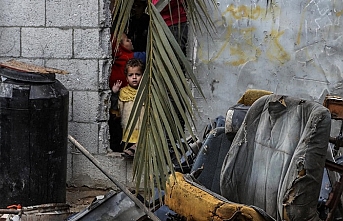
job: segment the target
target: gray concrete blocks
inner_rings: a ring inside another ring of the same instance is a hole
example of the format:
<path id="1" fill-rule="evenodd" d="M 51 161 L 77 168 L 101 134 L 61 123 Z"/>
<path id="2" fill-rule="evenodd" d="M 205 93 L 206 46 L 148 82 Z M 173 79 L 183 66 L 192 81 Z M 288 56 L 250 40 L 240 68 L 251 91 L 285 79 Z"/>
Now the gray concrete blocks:
<path id="1" fill-rule="evenodd" d="M 110 145 L 109 141 L 110 137 L 109 133 L 109 129 L 107 121 L 103 122 L 101 122 L 97 125 L 99 125 L 99 135 L 98 140 L 99 138 L 99 145 L 98 143 L 99 148 L 98 152 L 100 153 L 98 154 L 106 154 L 110 152 L 112 152 L 111 151 L 109 147 Z"/>
<path id="2" fill-rule="evenodd" d="M 72 29 L 48 28 L 22 28 L 22 34 L 21 32 L 22 40 L 22 56 L 29 58 L 72 58 Z"/>
<path id="3" fill-rule="evenodd" d="M 72 103 L 73 99 L 73 92 L 71 91 L 69 91 L 69 106 L 68 104 L 69 109 L 68 118 L 68 122 L 72 121 L 72 116 L 73 110 L 72 106 L 73 102 Z"/>
<path id="4" fill-rule="evenodd" d="M 108 28 L 111 27 L 112 23 L 111 13 L 108 12 L 108 10 L 110 7 L 110 1 L 105 0 L 103 1 L 99 1 L 99 26 L 102 27 Z"/>
<path id="5" fill-rule="evenodd" d="M 98 27 L 98 10 L 99 12 L 98 5 L 98 1 L 84 0 L 72 0 L 74 1 L 66 0 L 46 0 L 46 25 L 54 27 Z"/>
<path id="6" fill-rule="evenodd" d="M 81 123 L 69 122 L 68 126 L 69 134 L 73 137 L 92 154 L 98 154 L 98 132 L 99 128 L 98 123 L 91 123 L 93 124 L 87 123 Z"/>
<path id="7" fill-rule="evenodd" d="M 74 91 L 73 94 L 73 121 L 78 122 L 89 123 L 96 122 L 98 113 L 98 106 L 101 105 L 99 101 L 99 95 L 97 91 L 94 92 L 90 91 Z"/>
<path id="8" fill-rule="evenodd" d="M 100 47 L 102 48 L 103 54 L 102 53 L 103 58 L 112 59 L 112 45 L 110 40 L 111 38 L 110 29 L 108 28 L 102 28 L 104 29 L 100 29 Z"/>
<path id="9" fill-rule="evenodd" d="M 45 22 L 45 1 L 39 0 L 22 0 L 18 1 L 8 0 L 1 0 L 0 3 L 1 12 L 0 15 L 0 26 L 11 27 L 15 26 L 18 27 L 33 27 L 44 26 Z"/>
<path id="10" fill-rule="evenodd" d="M 48 60 L 47 63 L 50 67 L 54 67 L 60 69 L 65 70 L 70 73 L 66 75 L 58 75 L 56 76 L 64 85 L 68 90 L 91 91 L 98 91 L 98 59 L 89 59 L 85 60 L 75 59 L 55 59 L 53 60 Z"/>
<path id="11" fill-rule="evenodd" d="M 99 42 L 100 38 L 100 30 L 98 29 L 75 29 L 74 32 L 74 57 L 77 58 L 95 58 L 102 57 L 103 52 Z"/>
<path id="12" fill-rule="evenodd" d="M 0 46 L 1 44 L 0 51 L 0 56 L 19 57 L 20 55 L 20 28 L 4 28 L 0 27 Z"/>
<path id="13" fill-rule="evenodd" d="M 99 90 L 110 90 L 109 85 L 109 79 L 111 72 L 112 63 L 112 59 L 108 59 L 104 60 L 100 60 L 99 63 L 99 80 L 98 84 Z"/>
<path id="14" fill-rule="evenodd" d="M 91 162 L 81 153 L 76 152 L 71 155 L 71 159 L 69 162 L 68 168 L 71 168 L 72 173 L 68 173 L 68 177 L 67 181 L 69 185 L 76 186 L 85 186 L 93 188 L 106 188 L 111 187 L 116 188 L 115 184 L 106 176 Z M 106 170 L 114 179 L 128 187 L 133 187 L 132 182 L 132 161 L 123 160 L 123 158 L 117 155 L 93 155 L 100 163 L 102 168 Z"/>
<path id="15" fill-rule="evenodd" d="M 101 105 L 99 105 L 98 115 L 97 117 L 97 121 L 108 121 L 109 117 L 110 102 L 110 98 L 111 92 L 108 90 L 106 91 L 99 92 L 99 96 Z"/>

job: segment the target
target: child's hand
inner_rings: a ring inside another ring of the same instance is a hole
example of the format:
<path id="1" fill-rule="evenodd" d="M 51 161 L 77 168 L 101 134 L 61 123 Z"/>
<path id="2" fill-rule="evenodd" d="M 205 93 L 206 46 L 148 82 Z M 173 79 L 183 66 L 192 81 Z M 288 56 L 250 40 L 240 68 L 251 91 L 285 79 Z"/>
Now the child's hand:
<path id="1" fill-rule="evenodd" d="M 117 80 L 112 87 L 112 91 L 113 93 L 117 93 L 120 89 L 120 87 L 122 83 L 122 81 L 121 80 Z"/>

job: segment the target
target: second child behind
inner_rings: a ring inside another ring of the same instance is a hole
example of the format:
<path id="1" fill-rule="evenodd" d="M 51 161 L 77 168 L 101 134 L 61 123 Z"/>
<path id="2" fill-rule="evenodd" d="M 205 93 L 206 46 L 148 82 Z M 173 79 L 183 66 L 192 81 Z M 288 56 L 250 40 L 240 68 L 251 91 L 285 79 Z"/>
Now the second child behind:
<path id="1" fill-rule="evenodd" d="M 124 32 L 120 39 L 118 48 L 116 48 L 115 39 L 112 45 L 113 61 L 111 75 L 109 78 L 109 86 L 111 89 L 115 82 L 119 80 L 122 82 L 121 87 L 123 87 L 127 85 L 126 77 L 124 72 L 126 63 L 130 59 L 134 57 L 142 60 L 144 63 L 146 59 L 146 52 L 133 52 L 134 48 L 131 41 Z M 121 144 L 122 136 L 122 128 L 120 124 L 121 119 L 119 113 L 111 108 L 110 111 L 110 115 L 108 123 L 109 124 L 110 140 L 110 149 L 115 152 L 121 152 L 122 150 Z"/>
<path id="2" fill-rule="evenodd" d="M 145 14 L 145 10 L 147 6 L 147 0 L 135 0 L 134 3 L 132 10 L 132 14 L 129 21 L 128 36 L 131 40 L 134 47 L 134 51 L 137 52 L 146 51 L 148 32 L 149 27 L 150 17 L 146 12 Z"/>
<path id="3" fill-rule="evenodd" d="M 119 110 L 121 115 L 121 125 L 123 129 L 122 143 L 123 147 L 127 142 L 127 148 L 124 150 L 122 155 L 124 158 L 133 159 L 136 149 L 136 144 L 139 137 L 139 133 L 142 123 L 144 108 L 142 108 L 141 113 L 138 119 L 138 122 L 134 122 L 135 126 L 134 130 L 130 137 L 128 137 L 129 130 L 125 130 L 128 124 L 130 114 L 132 110 L 134 102 L 138 89 L 140 83 L 143 75 L 144 69 L 144 65 L 142 61 L 136 58 L 132 58 L 126 63 L 125 70 L 126 80 L 128 84 L 127 86 L 121 88 L 122 82 L 121 80 L 117 80 L 112 87 L 111 106 L 112 109 Z"/>
<path id="4" fill-rule="evenodd" d="M 141 61 L 145 63 L 146 61 L 146 53 L 145 51 L 137 52 L 139 51 L 134 52 L 134 48 L 131 39 L 124 33 L 123 33 L 119 42 L 119 44 L 118 48 L 115 48 L 115 41 L 113 42 L 112 47 L 112 51 L 113 61 L 111 73 L 109 80 L 109 85 L 111 89 L 113 85 L 117 80 L 121 80 L 123 83 L 122 87 L 126 86 L 124 70 L 126 64 L 129 59 L 133 58 L 137 58 L 141 60 Z"/>

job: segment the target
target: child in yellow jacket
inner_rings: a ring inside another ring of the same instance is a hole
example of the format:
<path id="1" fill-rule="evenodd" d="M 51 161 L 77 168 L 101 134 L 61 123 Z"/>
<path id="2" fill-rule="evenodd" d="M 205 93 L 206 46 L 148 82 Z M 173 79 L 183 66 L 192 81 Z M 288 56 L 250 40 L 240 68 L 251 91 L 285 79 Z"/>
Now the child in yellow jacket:
<path id="1" fill-rule="evenodd" d="M 143 116 L 141 114 L 130 137 L 128 137 L 129 130 L 126 130 L 129 118 L 138 89 L 138 87 L 142 78 L 144 70 L 144 65 L 141 60 L 134 58 L 128 60 L 125 67 L 125 72 L 126 78 L 128 85 L 120 89 L 122 82 L 121 80 L 117 80 L 114 84 L 112 88 L 113 95 L 111 97 L 111 109 L 115 110 L 119 110 L 121 117 L 121 123 L 123 130 L 122 145 L 124 146 L 127 142 L 127 148 L 123 152 L 122 156 L 126 158 L 133 159 L 136 149 L 136 144 L 138 140 L 140 127 L 141 128 Z M 142 108 L 141 112 L 145 111 Z"/>

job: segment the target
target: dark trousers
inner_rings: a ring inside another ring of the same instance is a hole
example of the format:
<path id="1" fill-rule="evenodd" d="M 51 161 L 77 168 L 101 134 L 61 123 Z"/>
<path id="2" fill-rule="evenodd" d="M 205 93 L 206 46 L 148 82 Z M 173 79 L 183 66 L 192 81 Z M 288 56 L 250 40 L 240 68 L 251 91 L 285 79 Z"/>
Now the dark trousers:
<path id="1" fill-rule="evenodd" d="M 112 114 L 110 114 L 110 118 L 108 122 L 109 127 L 110 139 L 110 147 L 112 151 L 117 152 L 122 152 L 123 150 L 123 148 L 121 144 L 123 130 L 121 126 L 121 118 L 116 116 Z"/>

